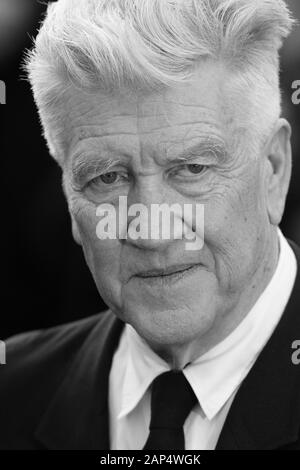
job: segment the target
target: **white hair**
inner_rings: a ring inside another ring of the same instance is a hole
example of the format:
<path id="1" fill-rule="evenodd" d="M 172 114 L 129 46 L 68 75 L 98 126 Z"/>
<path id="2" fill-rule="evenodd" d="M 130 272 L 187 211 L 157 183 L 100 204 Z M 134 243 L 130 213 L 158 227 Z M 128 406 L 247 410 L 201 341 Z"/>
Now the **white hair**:
<path id="1" fill-rule="evenodd" d="M 191 79 L 196 68 L 206 59 L 221 61 L 230 73 L 233 97 L 241 96 L 241 89 L 249 98 L 243 111 L 257 131 L 266 132 L 280 115 L 279 63 L 278 52 L 293 23 L 284 0 L 59 0 L 49 6 L 32 51 L 27 54 L 26 66 L 46 138 L 51 154 L 60 162 L 63 158 L 63 99 L 69 88 L 74 86 L 89 93 L 99 91 L 113 94 L 125 89 L 155 92 L 165 87 L 170 87 Z"/>

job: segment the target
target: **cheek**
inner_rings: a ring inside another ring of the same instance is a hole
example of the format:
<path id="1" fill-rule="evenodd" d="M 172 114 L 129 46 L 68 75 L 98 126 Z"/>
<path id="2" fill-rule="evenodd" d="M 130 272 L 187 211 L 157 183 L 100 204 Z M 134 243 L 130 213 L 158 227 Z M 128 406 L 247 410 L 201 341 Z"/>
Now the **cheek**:
<path id="1" fill-rule="evenodd" d="M 112 278 L 116 279 L 119 275 L 120 245 L 118 240 L 112 240 L 108 239 L 104 240 L 100 240 L 97 235 L 96 229 L 99 222 L 99 217 L 97 217 L 96 212 L 97 206 L 92 203 L 80 200 L 78 200 L 76 204 L 76 210 L 74 210 L 73 215 L 77 225 L 81 240 L 85 259 L 98 286 L 102 283 L 107 283 L 108 280 Z"/>
<path id="2" fill-rule="evenodd" d="M 225 287 L 237 285 L 245 280 L 252 272 L 257 260 L 260 255 L 259 250 L 260 242 L 267 227 L 268 223 L 265 211 L 260 199 L 260 189 L 254 190 L 254 186 L 249 183 L 244 185 L 228 187 L 221 195 L 214 198 L 206 205 L 205 212 L 205 241 L 213 255 L 215 261 L 217 276 Z"/>
<path id="3" fill-rule="evenodd" d="M 238 239 L 242 238 L 244 242 L 255 237 L 255 233 L 261 226 L 266 224 L 267 220 L 267 213 L 265 209 L 263 189 L 258 169 L 257 171 L 246 177 L 240 178 L 232 178 L 226 181 L 222 187 L 220 186 L 205 208 L 205 213 L 206 229 L 216 234 L 221 241 L 223 238 Z"/>

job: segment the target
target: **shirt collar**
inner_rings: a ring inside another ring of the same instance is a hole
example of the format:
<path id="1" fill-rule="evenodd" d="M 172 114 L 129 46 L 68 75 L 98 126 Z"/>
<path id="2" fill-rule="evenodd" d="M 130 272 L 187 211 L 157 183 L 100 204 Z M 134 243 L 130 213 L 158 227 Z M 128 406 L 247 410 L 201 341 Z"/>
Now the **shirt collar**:
<path id="1" fill-rule="evenodd" d="M 121 418 L 130 413 L 136 406 L 154 379 L 163 372 L 170 370 L 168 363 L 158 356 L 138 334 L 131 325 L 127 324 L 124 330 L 124 339 L 127 351 L 127 360 L 123 383 L 124 387 L 122 394 L 122 399 L 121 408 L 117 418 Z"/>
<path id="2" fill-rule="evenodd" d="M 293 251 L 279 229 L 279 236 L 280 252 L 277 267 L 270 282 L 248 314 L 235 330 L 222 341 L 206 353 L 191 363 L 182 370 L 196 395 L 203 412 L 209 420 L 213 419 L 230 398 L 237 390 L 275 329 L 287 304 L 296 277 L 297 263 Z M 170 366 L 152 350 L 131 326 L 127 324 L 124 331 L 128 354 L 124 376 L 121 407 L 118 418 L 122 418 L 128 414 L 135 408 L 146 392 L 153 380 L 163 372 L 170 370 Z"/>

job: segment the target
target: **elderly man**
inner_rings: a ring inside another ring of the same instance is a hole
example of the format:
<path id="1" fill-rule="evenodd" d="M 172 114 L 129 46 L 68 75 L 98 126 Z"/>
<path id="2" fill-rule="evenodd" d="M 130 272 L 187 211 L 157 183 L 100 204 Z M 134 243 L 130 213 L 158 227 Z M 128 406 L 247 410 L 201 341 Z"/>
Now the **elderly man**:
<path id="1" fill-rule="evenodd" d="M 293 23 L 283 0 L 61 0 L 51 5 L 26 64 L 50 152 L 62 168 L 64 188 L 72 220 L 74 239 L 80 244 L 99 291 L 110 310 L 92 317 L 51 329 L 22 334 L 7 341 L 7 364 L 1 367 L 0 392 L 0 448 L 7 449 L 149 449 L 161 450 L 202 449 L 300 449 L 300 368 L 293 360 L 293 345 L 300 335 L 299 295 L 300 279 L 296 269 L 300 262 L 300 252 L 293 242 L 287 242 L 278 227 L 283 214 L 291 173 L 290 125 L 280 115 L 279 65 L 278 52 Z M 204 229 L 192 219 L 180 220 L 204 241 L 197 249 L 188 249 L 185 237 L 146 237 L 130 235 L 130 207 L 136 203 L 149 210 L 155 204 L 204 207 Z M 118 201 L 125 197 L 129 208 L 125 236 L 101 237 L 98 232 L 99 208 L 112 206 L 119 221 L 125 214 Z"/>

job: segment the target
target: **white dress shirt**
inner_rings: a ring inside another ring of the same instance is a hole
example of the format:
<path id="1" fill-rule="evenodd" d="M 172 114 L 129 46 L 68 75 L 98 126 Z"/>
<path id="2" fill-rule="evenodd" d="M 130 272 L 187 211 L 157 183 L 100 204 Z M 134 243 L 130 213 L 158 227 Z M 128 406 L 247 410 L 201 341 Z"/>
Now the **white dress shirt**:
<path id="1" fill-rule="evenodd" d="M 215 448 L 224 423 L 236 393 L 239 387 L 275 329 L 284 311 L 292 290 L 296 278 L 297 264 L 295 256 L 284 236 L 279 230 L 280 252 L 277 267 L 271 281 L 248 314 L 233 332 L 217 345 L 184 368 L 183 372 L 197 396 L 198 402 L 189 415 L 184 425 L 186 450 L 211 450 Z M 150 384 L 161 373 L 170 370 L 170 366 L 152 350 L 128 323 L 122 333 L 119 345 L 114 355 L 109 380 L 110 441 L 112 450 L 138 450 L 143 448 L 149 434 L 150 412 Z"/>

